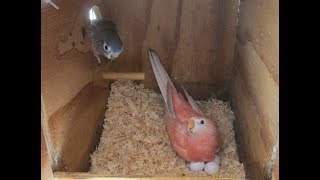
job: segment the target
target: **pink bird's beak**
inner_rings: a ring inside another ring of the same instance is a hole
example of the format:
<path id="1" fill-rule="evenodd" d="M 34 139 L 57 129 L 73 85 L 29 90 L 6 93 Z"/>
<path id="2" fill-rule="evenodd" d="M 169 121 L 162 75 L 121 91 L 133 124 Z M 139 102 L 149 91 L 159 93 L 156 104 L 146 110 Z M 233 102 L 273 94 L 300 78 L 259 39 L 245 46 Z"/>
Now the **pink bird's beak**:
<path id="1" fill-rule="evenodd" d="M 189 133 L 193 133 L 193 128 L 194 130 L 195 123 L 193 119 L 189 119 L 188 124 L 187 128 L 188 126 L 188 131 Z"/>

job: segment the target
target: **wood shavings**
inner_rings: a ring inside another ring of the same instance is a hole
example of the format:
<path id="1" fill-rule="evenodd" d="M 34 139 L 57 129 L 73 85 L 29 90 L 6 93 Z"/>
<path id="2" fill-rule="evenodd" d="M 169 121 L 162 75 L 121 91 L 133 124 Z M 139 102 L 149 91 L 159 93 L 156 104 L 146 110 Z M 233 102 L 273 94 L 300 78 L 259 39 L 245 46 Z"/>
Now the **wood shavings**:
<path id="1" fill-rule="evenodd" d="M 91 156 L 91 164 L 90 173 L 111 176 L 127 176 L 131 175 L 152 176 L 158 175 L 195 176 L 207 176 L 204 171 L 197 172 L 191 171 L 188 167 L 188 162 L 179 157 L 171 146 L 165 127 L 164 117 L 165 111 L 163 100 L 161 95 L 151 90 L 145 89 L 143 84 L 137 85 L 130 81 L 120 80 L 122 81 L 115 81 L 111 86 L 111 92 L 108 101 L 106 114 L 105 115 L 104 130 L 101 137 L 99 146 Z M 221 134 L 222 142 L 219 154 L 221 159 L 220 172 L 215 176 L 244 178 L 245 174 L 243 166 L 239 161 L 237 153 L 233 129 L 233 125 L 234 115 L 228 103 L 220 101 L 216 99 L 211 99 L 207 101 L 197 101 L 202 111 L 217 122 Z"/>

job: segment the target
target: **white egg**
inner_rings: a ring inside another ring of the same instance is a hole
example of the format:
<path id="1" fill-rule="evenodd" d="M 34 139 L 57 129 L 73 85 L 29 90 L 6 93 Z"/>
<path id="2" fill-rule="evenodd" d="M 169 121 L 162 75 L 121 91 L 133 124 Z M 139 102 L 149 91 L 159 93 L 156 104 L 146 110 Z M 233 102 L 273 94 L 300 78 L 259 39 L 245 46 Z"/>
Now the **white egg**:
<path id="1" fill-rule="evenodd" d="M 205 165 L 205 163 L 203 162 L 193 162 L 191 163 L 190 164 L 190 169 L 193 171 L 202 171 L 204 169 Z"/>
<path id="2" fill-rule="evenodd" d="M 217 155 L 216 155 L 214 160 L 212 161 L 219 165 L 221 161 L 220 157 Z"/>
<path id="3" fill-rule="evenodd" d="M 218 166 L 220 165 L 215 162 L 209 162 L 207 163 L 206 163 L 204 171 L 209 175 L 212 175 L 218 172 L 220 167 Z"/>

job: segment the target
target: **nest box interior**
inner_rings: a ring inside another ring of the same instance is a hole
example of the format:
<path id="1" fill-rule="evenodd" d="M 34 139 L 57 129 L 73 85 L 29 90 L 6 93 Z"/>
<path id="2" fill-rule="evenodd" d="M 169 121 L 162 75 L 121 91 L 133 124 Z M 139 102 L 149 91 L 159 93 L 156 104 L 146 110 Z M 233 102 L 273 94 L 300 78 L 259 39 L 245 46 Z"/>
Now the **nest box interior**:
<path id="1" fill-rule="evenodd" d="M 98 1 L 78 0 L 53 0 L 58 9 L 42 1 L 41 9 L 41 107 L 42 141 L 41 145 L 42 155 L 42 179 L 80 179 L 111 178 L 103 175 L 96 176 L 88 174 L 91 155 L 99 143 L 111 84 L 116 79 L 133 79 L 150 89 L 159 92 L 148 57 L 148 48 L 155 49 L 159 55 L 162 63 L 172 79 L 180 81 L 195 100 L 206 100 L 213 94 L 223 101 L 230 101 L 231 107 L 235 114 L 234 129 L 240 161 L 244 163 L 247 179 L 278 179 L 279 79 L 279 2 L 275 0 L 264 1 L 256 0 L 140 0 L 102 0 Z M 101 9 L 103 17 L 114 21 L 117 26 L 120 37 L 124 45 L 124 50 L 117 61 L 113 63 L 103 57 L 101 66 L 97 66 L 88 38 L 89 26 L 88 11 L 95 4 Z"/>

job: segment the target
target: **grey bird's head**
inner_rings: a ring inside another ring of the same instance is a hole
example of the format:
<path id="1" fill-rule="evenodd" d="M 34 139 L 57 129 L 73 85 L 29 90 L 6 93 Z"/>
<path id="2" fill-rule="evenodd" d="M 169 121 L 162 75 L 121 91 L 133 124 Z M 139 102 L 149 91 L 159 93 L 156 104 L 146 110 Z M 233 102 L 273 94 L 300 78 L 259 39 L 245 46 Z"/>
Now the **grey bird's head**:
<path id="1" fill-rule="evenodd" d="M 112 32 L 112 31 L 108 33 L 105 34 L 102 46 L 102 51 L 105 57 L 106 57 L 112 61 L 115 61 L 119 56 L 122 52 L 123 50 L 123 46 L 121 41 L 116 31 Z"/>
<path id="2" fill-rule="evenodd" d="M 96 56 L 98 54 L 103 55 L 112 61 L 115 61 L 123 51 L 123 45 L 121 40 L 118 34 L 116 25 L 111 21 L 110 20 L 106 20 L 102 18 L 102 14 L 97 6 L 95 6 L 89 11 L 91 26 L 91 36 L 93 45 L 93 49 Z"/>

